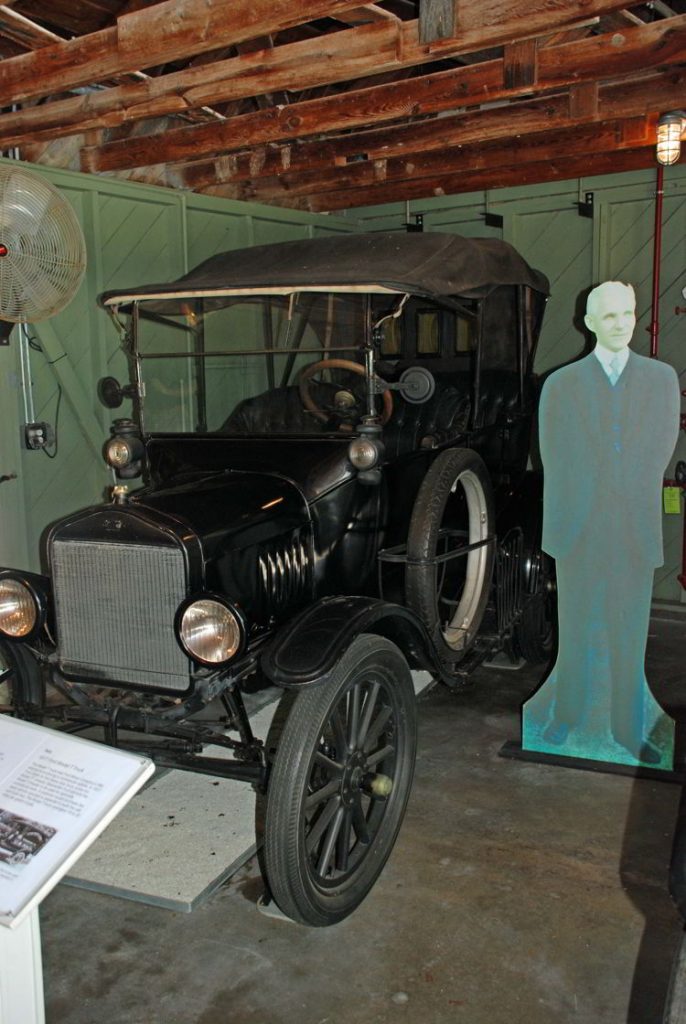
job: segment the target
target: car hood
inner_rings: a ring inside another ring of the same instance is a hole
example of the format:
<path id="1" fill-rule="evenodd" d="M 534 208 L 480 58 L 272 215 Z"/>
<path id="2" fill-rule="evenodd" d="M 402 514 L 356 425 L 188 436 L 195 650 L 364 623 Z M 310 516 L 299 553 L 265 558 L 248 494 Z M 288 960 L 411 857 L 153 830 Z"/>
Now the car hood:
<path id="1" fill-rule="evenodd" d="M 267 491 L 280 481 L 293 484 L 309 503 L 356 475 L 347 457 L 350 436 L 322 438 L 243 438 L 206 435 L 153 436 L 146 444 L 150 473 L 156 489 L 165 488 L 165 481 L 183 481 L 182 495 L 188 479 L 192 481 L 191 488 L 202 477 L 218 481 L 224 479 L 227 485 L 239 490 L 244 483 L 248 487 L 248 477 L 263 477 Z"/>
<path id="2" fill-rule="evenodd" d="M 274 474 L 242 471 L 226 471 L 197 477 L 182 483 L 152 491 L 142 490 L 131 497 L 128 507 L 155 514 L 188 526 L 201 542 L 206 560 L 215 557 L 218 549 L 241 548 L 265 541 L 309 523 L 309 511 L 304 497 L 295 484 Z"/>

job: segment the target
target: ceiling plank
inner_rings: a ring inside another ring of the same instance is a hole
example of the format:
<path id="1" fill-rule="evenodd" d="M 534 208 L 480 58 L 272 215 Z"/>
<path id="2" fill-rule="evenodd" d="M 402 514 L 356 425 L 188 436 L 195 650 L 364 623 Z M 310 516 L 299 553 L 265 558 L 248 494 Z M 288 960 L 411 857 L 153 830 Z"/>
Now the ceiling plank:
<path id="1" fill-rule="evenodd" d="M 565 28 L 561 31 L 553 33 L 540 42 L 539 46 L 554 46 L 584 38 L 588 35 L 591 28 L 597 26 L 600 22 L 600 18 L 595 18 L 579 23 L 570 29 Z"/>
<path id="2" fill-rule="evenodd" d="M 447 175 L 436 179 L 425 179 L 364 189 L 354 189 L 308 197 L 286 205 L 315 212 L 329 212 L 357 207 L 501 188 L 511 186 L 530 185 L 559 180 L 566 180 L 655 167 L 655 155 L 651 147 L 618 153 L 591 153 L 570 158 L 563 153 L 545 161 L 517 166 L 510 165 L 466 174 Z M 222 194 L 219 189 L 214 194 Z"/>
<path id="3" fill-rule="evenodd" d="M 540 163 L 559 153 L 579 156 L 593 152 L 633 150 L 645 146 L 654 151 L 657 114 L 651 116 L 609 121 L 567 129 L 556 129 L 503 140 L 460 146 L 449 146 L 443 149 L 424 153 L 409 153 L 405 156 L 351 164 L 347 166 L 300 173 L 285 172 L 277 177 L 239 183 L 232 189 L 224 185 L 222 193 L 227 198 L 278 204 L 288 198 L 367 187 L 382 182 L 387 183 L 412 182 L 424 178 L 437 178 L 445 175 L 468 174 L 497 167 Z"/>
<path id="4" fill-rule="evenodd" d="M 57 43 L 63 42 L 62 37 L 30 20 L 12 9 L 6 5 L 0 5 L 0 33 L 25 48 L 33 50 Z"/>
<path id="5" fill-rule="evenodd" d="M 45 104 L 22 111 L 0 115 L 0 142 L 6 146 L 21 144 L 23 136 L 30 135 L 33 141 L 40 141 L 40 132 L 50 132 L 49 138 L 96 128 L 113 128 L 130 120 L 184 113 L 189 109 L 282 90 L 300 90 L 415 65 L 427 59 L 427 49 L 409 41 L 416 33 L 416 22 L 397 27 L 392 24 L 369 25 L 291 44 L 166 75 L 152 77 L 141 83 L 116 87 Z M 608 75 L 651 63 L 650 51 L 662 48 L 665 63 L 672 61 L 686 30 L 686 16 L 646 27 L 640 36 L 633 31 L 591 39 L 586 49 L 566 50 L 557 47 L 542 59 L 544 78 L 556 84 L 577 80 L 576 60 L 579 64 L 578 79 L 592 77 L 604 63 L 606 53 L 610 61 Z M 460 97 L 487 100 L 498 75 L 482 80 L 458 73 L 454 81 L 448 76 L 436 80 L 435 99 L 444 92 L 453 106 Z M 393 104 L 390 91 L 377 95 L 381 111 Z M 422 96 L 424 113 L 446 108 L 430 104 L 431 96 Z"/>
<path id="6" fill-rule="evenodd" d="M 308 101 L 231 118 L 219 124 L 177 129 L 131 141 L 112 142 L 96 148 L 84 148 L 82 155 L 82 169 L 88 171 L 108 171 L 161 162 L 179 162 L 293 138 L 383 123 L 402 117 L 447 111 L 480 102 L 509 98 L 531 90 L 530 85 L 509 90 L 503 85 L 504 61 L 490 61 L 406 81 Z M 538 55 L 538 89 L 550 89 L 564 84 L 615 76 L 653 67 L 686 61 L 686 18 L 684 14 L 676 29 L 666 29 L 662 23 L 542 50 Z M 0 133 L 0 142 L 8 143 Z"/>
<path id="7" fill-rule="evenodd" d="M 389 11 L 379 7 L 373 3 L 369 3 L 348 11 L 340 13 L 336 15 L 336 20 L 348 25 L 357 25 L 374 22 L 389 21 L 399 21 L 398 16 Z"/>
<path id="8" fill-rule="evenodd" d="M 29 53 L 0 63 L 0 106 L 105 80 L 121 72 L 150 67 L 278 30 L 294 24 L 354 8 L 354 0 L 165 0 L 153 7 L 121 17 L 116 26 L 43 49 L 41 60 Z M 423 59 L 473 52 L 510 41 L 544 34 L 564 26 L 621 8 L 621 0 L 492 0 L 487 6 L 481 0 L 460 0 L 459 36 L 420 47 L 416 21 L 399 24 L 402 45 L 417 46 L 423 53 Z M 215 102 L 211 96 L 203 102 Z"/>
<path id="9" fill-rule="evenodd" d="M 420 42 L 425 43 L 430 43 L 440 39 L 454 37 L 457 33 L 457 0 L 419 0 L 419 26 Z"/>
<path id="10" fill-rule="evenodd" d="M 6 5 L 1 5 L 0 10 L 0 34 L 18 44 L 24 49 L 37 50 L 55 43 L 59 43 L 64 40 L 58 35 L 12 10 Z M 120 76 L 115 76 L 114 81 L 147 80 L 148 76 L 139 71 L 132 71 Z M 208 107 L 204 106 L 199 108 L 189 120 L 206 120 L 206 115 L 220 117 Z"/>
<path id="11" fill-rule="evenodd" d="M 400 42 L 396 25 L 386 22 L 333 33 L 329 35 L 263 49 L 258 52 L 192 67 L 165 75 L 152 77 L 136 85 L 120 86 L 52 102 L 11 114 L 0 115 L 0 134 L 5 138 L 18 138 L 26 134 L 49 131 L 53 137 L 81 130 L 80 126 L 110 128 L 137 118 L 171 115 L 210 103 L 222 103 L 277 90 L 299 90 L 358 77 L 369 72 L 406 67 L 425 59 L 425 54 L 414 51 L 404 60 L 399 60 Z"/>
<path id="12" fill-rule="evenodd" d="M 573 118 L 596 119 L 598 115 L 599 90 L 597 82 L 593 81 L 574 85 L 570 87 L 570 116 Z"/>
<path id="13" fill-rule="evenodd" d="M 459 0 L 458 39 L 480 39 L 480 44 L 471 46 L 472 51 L 490 46 L 497 46 L 509 41 L 542 35 L 590 18 L 610 13 L 626 6 L 626 2 L 607 2 L 603 0 L 488 0 L 488 4 L 480 0 Z M 435 41 L 430 47 L 433 55 L 442 57 L 451 52 L 453 40 L 449 38 Z"/>
<path id="14" fill-rule="evenodd" d="M 275 31 L 355 6 L 355 0 L 164 0 L 152 7 L 130 13 L 118 19 L 116 26 L 46 47 L 38 54 L 30 53 L 0 62 L 0 106 L 105 80 L 117 74 L 151 67 Z"/>
<path id="15" fill-rule="evenodd" d="M 506 89 L 516 89 L 534 85 L 537 80 L 537 41 L 533 38 L 506 44 L 504 48 L 503 65 L 503 82 Z"/>
<path id="16" fill-rule="evenodd" d="M 514 142 L 528 133 L 578 127 L 600 120 L 612 120 L 647 116 L 663 109 L 673 100 L 686 104 L 686 70 L 640 80 L 636 82 L 602 87 L 598 93 L 598 111 L 571 116 L 571 95 L 564 94 L 459 116 L 418 122 L 403 126 L 340 136 L 332 139 L 257 150 L 247 154 L 236 154 L 194 164 L 167 168 L 167 184 L 200 191 L 213 183 L 231 184 L 243 180 L 303 173 L 354 166 L 360 160 L 391 159 L 416 160 L 419 154 L 454 147 L 476 145 L 500 139 Z"/>
<path id="17" fill-rule="evenodd" d="M 605 16 L 605 22 L 607 22 L 608 28 L 613 27 L 620 29 L 626 28 L 627 24 L 636 25 L 640 25 L 646 22 L 629 10 L 624 9 L 622 10 Z"/>

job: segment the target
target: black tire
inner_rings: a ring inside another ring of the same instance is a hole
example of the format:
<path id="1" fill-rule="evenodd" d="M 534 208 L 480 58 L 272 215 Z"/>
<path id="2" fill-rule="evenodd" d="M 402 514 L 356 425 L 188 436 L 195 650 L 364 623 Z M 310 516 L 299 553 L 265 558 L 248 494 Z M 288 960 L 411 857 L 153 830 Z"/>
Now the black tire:
<path id="1" fill-rule="evenodd" d="M 20 714 L 25 710 L 43 708 L 45 700 L 45 676 L 41 665 L 30 651 L 0 639 L 0 705 L 7 705 Z"/>
<path id="2" fill-rule="evenodd" d="M 406 602 L 426 625 L 441 656 L 455 662 L 466 653 L 479 629 L 488 601 L 494 558 L 495 541 L 483 544 L 461 557 L 437 564 L 431 560 L 467 543 L 474 544 L 494 535 L 494 520 L 492 490 L 486 467 L 478 454 L 468 449 L 450 449 L 438 455 L 423 480 L 412 512 L 407 545 Z"/>
<path id="3" fill-rule="evenodd" d="M 532 556 L 529 578 L 529 585 L 522 613 L 514 629 L 514 641 L 517 652 L 530 664 L 543 664 L 550 660 L 555 644 L 556 608 L 553 561 L 539 548 Z"/>
<path id="4" fill-rule="evenodd" d="M 279 908 L 293 920 L 312 926 L 326 926 L 339 922 L 355 910 L 372 888 L 395 843 L 410 793 L 416 753 L 416 706 L 411 674 L 400 649 L 383 637 L 363 635 L 352 643 L 327 681 L 299 693 L 284 727 L 269 781 L 265 827 L 264 862 L 270 890 Z M 391 784 L 389 796 L 373 791 L 387 784 Z"/>

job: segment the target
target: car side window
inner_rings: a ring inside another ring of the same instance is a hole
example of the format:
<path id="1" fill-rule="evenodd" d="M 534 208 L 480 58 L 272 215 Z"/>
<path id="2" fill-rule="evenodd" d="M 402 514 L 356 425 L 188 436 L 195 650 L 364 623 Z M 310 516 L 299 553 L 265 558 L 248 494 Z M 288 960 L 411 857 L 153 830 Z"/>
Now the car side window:
<path id="1" fill-rule="evenodd" d="M 387 358 L 391 358 L 400 356 L 402 352 L 402 319 L 398 317 L 390 317 L 381 323 L 382 337 L 380 348 L 381 355 Z"/>
<path id="2" fill-rule="evenodd" d="M 475 321 L 458 315 L 456 318 L 455 343 L 455 355 L 461 355 L 470 353 L 475 349 L 476 339 Z"/>
<path id="3" fill-rule="evenodd" d="M 440 356 L 441 340 L 441 325 L 439 311 L 434 309 L 418 309 L 416 315 L 416 356 Z"/>

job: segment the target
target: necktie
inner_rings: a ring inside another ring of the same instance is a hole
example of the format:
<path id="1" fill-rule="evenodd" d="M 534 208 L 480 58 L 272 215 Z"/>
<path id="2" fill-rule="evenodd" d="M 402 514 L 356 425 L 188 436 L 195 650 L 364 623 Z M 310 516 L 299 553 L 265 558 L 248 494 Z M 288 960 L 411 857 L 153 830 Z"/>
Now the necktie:
<path id="1" fill-rule="evenodd" d="M 610 384 L 614 386 L 619 378 L 620 374 L 619 361 L 619 355 L 617 354 L 611 359 L 609 364 L 610 368 L 609 378 Z"/>

